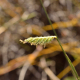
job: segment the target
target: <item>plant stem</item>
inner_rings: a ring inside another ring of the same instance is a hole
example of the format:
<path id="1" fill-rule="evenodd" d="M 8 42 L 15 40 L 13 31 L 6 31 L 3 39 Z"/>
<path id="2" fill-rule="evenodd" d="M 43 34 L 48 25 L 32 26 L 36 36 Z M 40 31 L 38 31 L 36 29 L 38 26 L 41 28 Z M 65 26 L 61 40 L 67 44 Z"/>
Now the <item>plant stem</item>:
<path id="1" fill-rule="evenodd" d="M 80 80 L 78 75 L 71 61 L 64 50 L 60 42 L 56 32 L 53 27 L 52 24 L 52 22 L 50 20 L 46 10 L 43 5 L 42 0 L 40 0 L 42 6 L 46 15 L 51 26 L 55 35 L 56 37 L 57 35 L 57 40 L 65 56 L 71 68 L 72 72 L 76 79 L 76 80 Z"/>

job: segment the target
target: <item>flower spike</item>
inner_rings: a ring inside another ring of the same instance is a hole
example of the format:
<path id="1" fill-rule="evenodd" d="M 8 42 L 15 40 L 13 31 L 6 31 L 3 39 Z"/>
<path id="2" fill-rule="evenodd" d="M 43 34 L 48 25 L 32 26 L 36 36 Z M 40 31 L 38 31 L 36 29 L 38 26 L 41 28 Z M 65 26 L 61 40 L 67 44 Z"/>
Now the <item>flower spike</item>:
<path id="1" fill-rule="evenodd" d="M 32 45 L 46 45 L 46 44 L 51 42 L 54 38 L 58 38 L 55 36 L 46 36 L 42 37 L 31 37 L 27 39 L 23 40 L 25 41 L 21 40 L 19 41 L 25 44 L 26 43 L 30 43 Z"/>

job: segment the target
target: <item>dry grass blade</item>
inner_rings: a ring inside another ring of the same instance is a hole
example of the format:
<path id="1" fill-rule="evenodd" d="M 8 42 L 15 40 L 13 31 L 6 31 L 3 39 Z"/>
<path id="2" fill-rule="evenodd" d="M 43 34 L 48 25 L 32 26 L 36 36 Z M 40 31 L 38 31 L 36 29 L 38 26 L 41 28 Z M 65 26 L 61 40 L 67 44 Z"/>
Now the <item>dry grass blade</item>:
<path id="1" fill-rule="evenodd" d="M 26 16 L 26 14 L 24 15 L 20 16 L 22 17 L 16 16 L 8 21 L 9 22 L 4 23 L 3 26 L 0 27 L 0 35 L 2 33 L 7 29 L 14 24 L 16 24 L 18 21 L 23 20 L 24 20 L 23 16 Z M 26 18 L 26 20 L 31 18 L 37 15 L 34 13 L 30 13 L 32 14 L 28 14 Z M 30 15 L 31 17 L 29 17 Z M 32 16 L 32 15 L 33 15 L 34 16 Z"/>
<path id="2" fill-rule="evenodd" d="M 12 25 L 18 22 L 20 19 L 17 15 L 16 17 L 12 18 L 12 19 L 5 23 L 4 24 L 4 25 L 0 27 L 0 35 L 2 33 Z"/>
<path id="3" fill-rule="evenodd" d="M 10 3 L 7 0 L 0 0 L 0 6 L 4 9 L 5 12 L 11 16 L 11 17 L 14 17 L 18 15 L 16 13 L 21 14 L 22 8 L 19 7 L 17 8 Z M 3 5 L 3 4 L 5 4 Z M 4 6 L 4 5 L 6 5 Z"/>
<path id="4" fill-rule="evenodd" d="M 49 76 L 51 80 L 61 80 L 57 77 L 56 76 L 47 66 L 47 64 L 45 58 L 41 58 L 40 64 L 39 64 L 42 69 L 43 67 L 43 69 L 48 76 Z"/>
<path id="5" fill-rule="evenodd" d="M 54 28 L 55 29 L 62 28 L 71 27 L 69 26 L 74 27 L 75 27 L 75 26 L 78 22 L 78 18 L 75 18 L 70 21 L 64 22 L 59 22 L 52 24 L 52 25 Z M 52 29 L 51 25 L 48 25 L 46 26 L 44 26 L 43 29 L 47 31 L 49 30 L 53 30 Z M 58 26 L 58 24 L 59 24 L 59 25 Z"/>
<path id="6" fill-rule="evenodd" d="M 61 72 L 56 76 L 61 79 L 62 78 L 71 70 L 70 66 L 67 67 Z M 80 62 L 80 57 L 76 59 L 73 63 L 74 66 L 77 66 Z"/>
<path id="7" fill-rule="evenodd" d="M 38 50 L 38 48 L 33 53 L 32 55 L 33 58 L 31 59 L 28 57 L 28 59 L 23 66 L 21 70 L 20 75 L 19 75 L 19 80 L 24 80 L 25 75 L 27 70 L 27 71 L 30 65 L 33 63 L 36 58 L 39 55 L 39 51 L 41 51 L 42 50 L 42 46 L 41 49 Z M 38 51 L 37 50 L 38 50 Z"/>
<path id="8" fill-rule="evenodd" d="M 0 75 L 2 75 L 11 71 L 23 65 L 27 60 L 30 61 L 34 60 L 35 56 L 36 55 L 31 54 L 29 55 L 28 55 L 21 57 L 15 59 L 10 61 L 9 63 L 2 67 L 0 67 Z M 36 57 L 48 54 L 52 54 L 50 53 L 57 51 L 62 51 L 59 45 L 52 45 L 54 46 L 47 48 L 49 49 L 44 49 L 41 51 L 36 53 L 40 54 Z M 72 48 L 73 49 L 72 45 L 73 46 L 75 47 L 75 45 L 74 43 L 70 44 L 72 43 L 69 44 L 65 45 L 67 44 L 62 44 L 63 47 L 65 51 L 69 52 L 71 50 L 71 46 Z M 53 56 L 56 55 L 54 52 Z M 80 48 L 79 51 L 77 52 L 80 52 Z M 74 51 L 75 49 L 74 47 Z"/>

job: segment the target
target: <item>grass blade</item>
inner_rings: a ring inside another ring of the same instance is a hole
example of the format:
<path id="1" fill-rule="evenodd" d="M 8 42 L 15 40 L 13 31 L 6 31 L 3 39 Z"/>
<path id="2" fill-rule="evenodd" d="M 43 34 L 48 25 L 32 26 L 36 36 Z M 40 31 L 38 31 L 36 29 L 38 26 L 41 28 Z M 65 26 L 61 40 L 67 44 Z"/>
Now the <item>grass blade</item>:
<path id="1" fill-rule="evenodd" d="M 65 56 L 65 57 L 67 60 L 71 68 L 73 74 L 76 79 L 76 80 L 80 80 L 78 75 L 71 61 L 64 50 L 60 42 L 56 32 L 53 27 L 48 15 L 46 10 L 43 5 L 42 0 L 40 0 L 42 6 L 46 15 L 51 26 L 55 35 L 56 37 L 57 35 L 57 40 Z"/>

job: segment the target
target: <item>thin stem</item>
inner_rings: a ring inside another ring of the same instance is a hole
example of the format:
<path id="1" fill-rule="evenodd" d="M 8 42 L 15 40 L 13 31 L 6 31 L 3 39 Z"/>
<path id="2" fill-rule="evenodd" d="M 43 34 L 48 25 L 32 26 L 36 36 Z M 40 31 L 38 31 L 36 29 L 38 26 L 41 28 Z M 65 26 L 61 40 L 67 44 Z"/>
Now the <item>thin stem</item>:
<path id="1" fill-rule="evenodd" d="M 64 50 L 60 42 L 56 32 L 53 27 L 48 15 L 46 10 L 45 9 L 43 5 L 42 0 L 40 0 L 42 6 L 46 15 L 51 26 L 55 35 L 57 36 L 57 40 L 65 56 L 72 70 L 74 77 L 75 75 L 76 80 L 80 80 L 76 71 L 71 61 Z"/>

